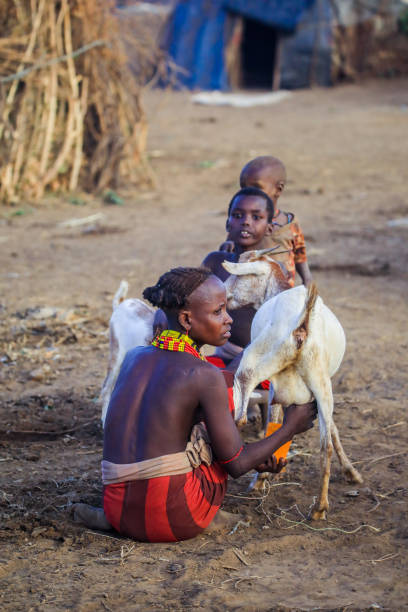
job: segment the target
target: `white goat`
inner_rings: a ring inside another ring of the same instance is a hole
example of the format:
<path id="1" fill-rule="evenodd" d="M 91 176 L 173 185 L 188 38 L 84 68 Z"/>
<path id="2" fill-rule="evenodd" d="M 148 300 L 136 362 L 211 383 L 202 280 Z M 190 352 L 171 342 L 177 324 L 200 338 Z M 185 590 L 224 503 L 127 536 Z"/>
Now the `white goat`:
<path id="1" fill-rule="evenodd" d="M 317 293 L 315 284 L 308 289 L 302 286 L 283 291 L 260 305 L 268 295 L 268 288 L 274 284 L 269 277 L 278 268 L 265 261 L 265 255 L 259 262 L 253 252 L 245 263 L 224 262 L 223 266 L 232 276 L 226 280 L 228 307 L 233 309 L 250 303 L 259 309 L 254 318 L 251 329 L 251 342 L 246 348 L 235 376 L 234 390 L 235 417 L 239 425 L 245 423 L 248 400 L 253 389 L 263 380 L 269 379 L 273 386 L 275 400 L 285 406 L 310 402 L 314 396 L 317 403 L 320 434 L 321 462 L 321 484 L 320 495 L 312 514 L 312 519 L 325 519 L 329 505 L 328 496 L 331 457 L 334 446 L 344 472 L 348 478 L 355 482 L 363 482 L 360 474 L 351 464 L 342 447 L 337 428 L 333 420 L 333 397 L 330 379 L 340 366 L 345 350 L 345 337 L 343 329 L 336 317 L 325 305 Z"/>
<path id="2" fill-rule="evenodd" d="M 109 357 L 107 374 L 101 390 L 100 399 L 102 406 L 102 423 L 104 424 L 111 395 L 125 355 L 131 349 L 137 346 L 147 346 L 153 339 L 153 323 L 155 315 L 155 309 L 139 299 L 125 299 L 128 289 L 128 283 L 122 280 L 119 288 L 113 299 L 113 311 L 109 325 Z"/>

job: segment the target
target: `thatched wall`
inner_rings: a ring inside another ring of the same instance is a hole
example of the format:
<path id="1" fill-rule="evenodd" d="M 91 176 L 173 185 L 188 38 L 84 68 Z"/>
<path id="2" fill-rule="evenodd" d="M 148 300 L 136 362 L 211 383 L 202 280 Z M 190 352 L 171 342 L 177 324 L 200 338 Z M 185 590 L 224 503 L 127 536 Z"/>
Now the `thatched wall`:
<path id="1" fill-rule="evenodd" d="M 108 187 L 116 187 L 123 181 L 151 181 L 144 158 L 147 130 L 146 120 L 141 105 L 141 88 L 145 78 L 142 70 L 137 73 L 130 67 L 125 49 L 123 24 L 118 20 L 114 0 L 3 0 L 0 4 L 0 64 L 1 68 L 0 129 L 0 198 L 9 203 L 23 198 L 39 199 L 46 190 L 63 191 L 82 189 L 96 192 Z M 150 55 L 145 42 L 140 47 L 141 56 Z M 137 33 L 134 33 L 135 53 L 137 54 Z"/>
<path id="2" fill-rule="evenodd" d="M 345 79 L 353 81 L 358 80 L 361 76 L 389 77 L 408 74 L 408 34 L 400 31 L 400 18 L 406 5 L 399 0 L 330 0 L 334 15 L 333 30 L 332 79 L 334 83 Z"/>

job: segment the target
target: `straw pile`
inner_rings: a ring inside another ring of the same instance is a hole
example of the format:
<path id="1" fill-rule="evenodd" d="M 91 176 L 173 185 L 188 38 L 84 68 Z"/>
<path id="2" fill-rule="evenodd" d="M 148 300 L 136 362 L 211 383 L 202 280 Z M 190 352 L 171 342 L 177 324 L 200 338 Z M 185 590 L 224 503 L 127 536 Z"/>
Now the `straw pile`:
<path id="1" fill-rule="evenodd" d="M 91 191 L 99 191 L 107 187 L 117 187 L 120 181 L 151 182 L 151 177 L 143 157 L 147 132 L 147 125 L 140 102 L 141 86 L 145 78 L 143 74 L 136 75 L 129 65 L 113 0 L 3 0 L 0 4 L 0 94 L 0 200 L 14 202 L 22 198 L 40 199 L 46 190 L 62 192 L 79 188 Z M 146 56 L 146 47 L 140 48 Z"/>

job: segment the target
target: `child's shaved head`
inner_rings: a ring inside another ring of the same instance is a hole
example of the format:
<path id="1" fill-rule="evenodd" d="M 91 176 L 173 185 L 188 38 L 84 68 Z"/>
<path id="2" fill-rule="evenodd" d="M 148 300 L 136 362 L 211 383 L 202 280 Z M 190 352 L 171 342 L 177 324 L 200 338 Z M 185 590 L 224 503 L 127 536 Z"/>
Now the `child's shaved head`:
<path id="1" fill-rule="evenodd" d="M 246 183 L 250 178 L 260 174 L 265 176 L 270 175 L 275 181 L 278 175 L 282 180 L 286 180 L 286 172 L 284 164 L 279 159 L 272 156 L 260 156 L 248 162 L 243 168 L 240 175 L 240 179 L 241 187 L 247 186 Z"/>
<path id="2" fill-rule="evenodd" d="M 247 163 L 243 168 L 240 175 L 240 184 L 241 188 L 248 187 L 255 187 L 267 193 L 272 200 L 276 201 L 283 190 L 286 180 L 286 172 L 284 164 L 277 158 L 270 156 L 260 156 Z"/>

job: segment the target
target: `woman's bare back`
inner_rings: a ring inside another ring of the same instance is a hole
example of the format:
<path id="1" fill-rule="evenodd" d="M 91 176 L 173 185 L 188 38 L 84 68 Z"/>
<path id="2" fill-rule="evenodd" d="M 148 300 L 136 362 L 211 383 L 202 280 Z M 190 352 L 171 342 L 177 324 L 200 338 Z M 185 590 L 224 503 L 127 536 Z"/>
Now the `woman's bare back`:
<path id="1" fill-rule="evenodd" d="M 137 347 L 126 354 L 109 406 L 104 429 L 104 459 L 116 463 L 130 463 L 182 451 L 185 449 L 193 424 L 200 419 L 199 393 L 196 374 L 199 368 L 211 368 L 212 366 L 187 353 L 163 351 L 153 347 Z"/>

